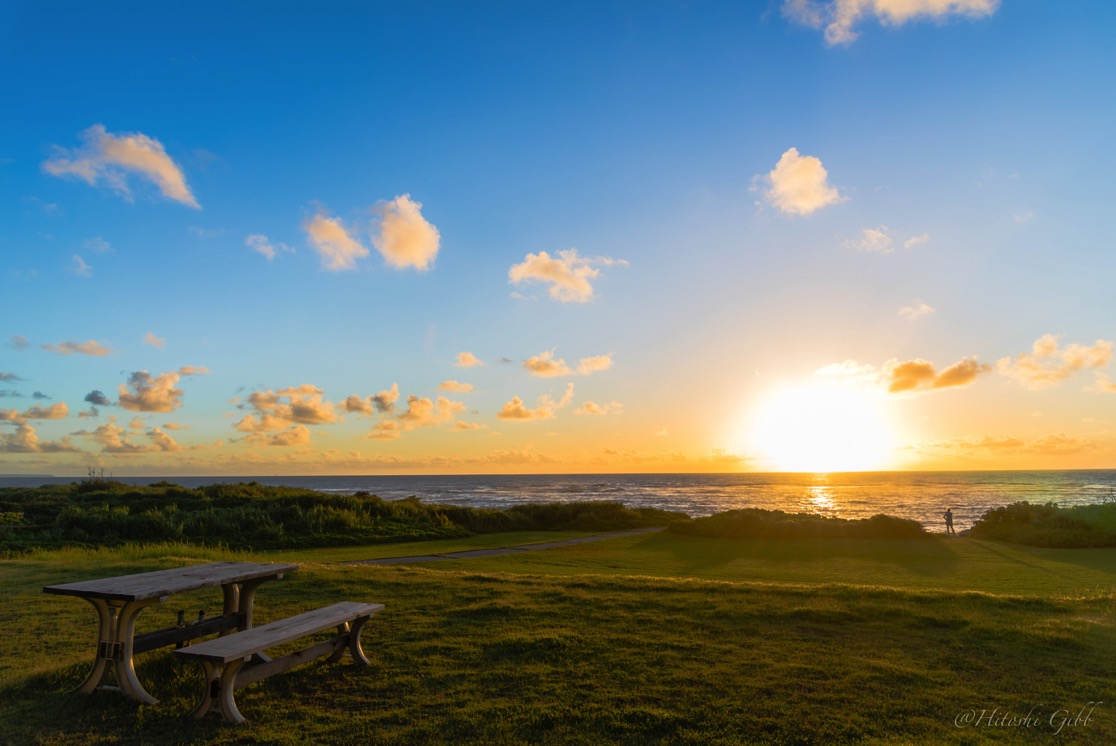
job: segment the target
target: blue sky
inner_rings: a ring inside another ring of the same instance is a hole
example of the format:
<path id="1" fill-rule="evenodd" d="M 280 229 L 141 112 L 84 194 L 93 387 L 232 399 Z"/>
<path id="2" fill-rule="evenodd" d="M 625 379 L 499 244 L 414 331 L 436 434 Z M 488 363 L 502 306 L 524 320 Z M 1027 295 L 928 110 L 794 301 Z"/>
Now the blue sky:
<path id="1" fill-rule="evenodd" d="M 1111 467 L 1116 461 L 1113 254 L 1106 214 L 1112 201 L 1116 10 L 1107 2 L 1054 3 L 984 0 L 772 2 L 460 3 L 0 3 L 0 75 L 9 114 L 0 121 L 0 472 L 81 474 L 91 465 L 117 474 L 298 473 Z"/>

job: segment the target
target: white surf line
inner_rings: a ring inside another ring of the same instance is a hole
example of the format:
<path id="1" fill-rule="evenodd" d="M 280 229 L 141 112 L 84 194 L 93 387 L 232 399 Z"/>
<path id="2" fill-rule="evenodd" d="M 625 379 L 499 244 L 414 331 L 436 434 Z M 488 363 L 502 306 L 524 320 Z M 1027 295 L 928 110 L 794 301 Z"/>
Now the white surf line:
<path id="1" fill-rule="evenodd" d="M 381 558 L 377 559 L 347 561 L 339 564 L 361 564 L 382 565 L 405 564 L 503 555 L 531 551 L 536 551 L 577 545 L 601 540 L 661 531 L 664 527 L 649 527 L 608 533 L 550 542 L 545 542 L 504 547 L 458 551 L 436 554 Z"/>

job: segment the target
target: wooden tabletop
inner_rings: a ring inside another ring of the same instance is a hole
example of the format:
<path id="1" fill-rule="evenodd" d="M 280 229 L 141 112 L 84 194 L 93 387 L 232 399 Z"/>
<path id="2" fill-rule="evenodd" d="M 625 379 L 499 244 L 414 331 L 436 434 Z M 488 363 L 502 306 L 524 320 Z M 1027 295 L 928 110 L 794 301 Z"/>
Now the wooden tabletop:
<path id="1" fill-rule="evenodd" d="M 218 562 L 192 566 L 56 585 L 44 586 L 43 593 L 66 595 L 117 601 L 138 601 L 167 596 L 184 591 L 281 575 L 298 569 L 298 565 L 240 562 Z"/>

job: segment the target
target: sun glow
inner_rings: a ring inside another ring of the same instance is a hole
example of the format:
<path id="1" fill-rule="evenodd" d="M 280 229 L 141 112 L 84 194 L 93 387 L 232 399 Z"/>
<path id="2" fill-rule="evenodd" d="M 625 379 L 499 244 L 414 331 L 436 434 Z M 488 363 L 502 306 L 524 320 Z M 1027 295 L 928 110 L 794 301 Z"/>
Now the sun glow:
<path id="1" fill-rule="evenodd" d="M 749 452 L 758 454 L 761 462 L 774 471 L 816 472 L 881 470 L 893 467 L 895 436 L 881 393 L 871 388 L 846 381 L 819 381 L 785 387 L 772 393 L 749 416 Z"/>

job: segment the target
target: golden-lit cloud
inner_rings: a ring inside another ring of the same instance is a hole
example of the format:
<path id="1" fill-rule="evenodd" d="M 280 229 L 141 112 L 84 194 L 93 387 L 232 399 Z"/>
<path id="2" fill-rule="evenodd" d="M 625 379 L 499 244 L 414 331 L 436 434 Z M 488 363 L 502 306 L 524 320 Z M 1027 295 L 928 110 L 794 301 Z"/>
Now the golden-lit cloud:
<path id="1" fill-rule="evenodd" d="M 827 45 L 843 45 L 852 43 L 858 35 L 854 27 L 863 21 L 874 19 L 886 26 L 901 26 L 908 22 L 925 19 L 941 22 L 952 16 L 962 16 L 974 19 L 990 15 L 998 9 L 1000 0 L 784 0 L 784 14 L 796 22 L 816 28 L 823 28 Z"/>
<path id="2" fill-rule="evenodd" d="M 394 411 L 394 406 L 400 395 L 397 383 L 393 383 L 390 389 L 381 391 L 370 398 L 371 403 L 375 406 L 378 411 L 385 414 L 390 414 Z"/>
<path id="3" fill-rule="evenodd" d="M 456 393 L 466 393 L 471 392 L 475 387 L 471 384 L 465 383 L 454 380 L 446 380 L 438 386 L 438 390 L 448 391 Z"/>
<path id="4" fill-rule="evenodd" d="M 977 359 L 964 358 L 938 373 L 933 364 L 920 358 L 906 361 L 890 360 L 882 367 L 888 391 L 894 393 L 918 390 L 956 387 L 970 384 L 981 374 L 991 370 L 991 366 L 979 363 Z"/>
<path id="5" fill-rule="evenodd" d="M 371 397 L 367 397 L 363 398 L 355 394 L 347 397 L 343 405 L 346 412 L 371 416 L 375 411 L 371 402 Z"/>
<path id="6" fill-rule="evenodd" d="M 357 260 L 364 258 L 369 254 L 369 250 L 356 240 L 341 222 L 339 218 L 334 218 L 318 213 L 304 224 L 304 229 L 308 235 L 312 246 L 320 255 L 324 267 L 330 271 L 355 270 Z"/>
<path id="7" fill-rule="evenodd" d="M 94 340 L 90 340 L 80 343 L 74 340 L 70 340 L 54 344 L 45 344 L 41 345 L 42 349 L 64 355 L 81 354 L 93 356 L 106 356 L 111 353 L 111 349 Z"/>
<path id="8" fill-rule="evenodd" d="M 905 318 L 912 320 L 935 313 L 935 309 L 922 301 L 917 301 L 910 306 L 900 308 L 898 313 Z"/>
<path id="9" fill-rule="evenodd" d="M 523 367 L 529 371 L 532 375 L 540 377 L 554 377 L 571 375 L 573 371 L 567 366 L 563 359 L 555 359 L 553 351 L 545 351 L 529 358 L 523 362 Z"/>
<path id="10" fill-rule="evenodd" d="M 0 410 L 0 421 L 19 423 L 24 423 L 28 420 L 36 419 L 45 420 L 57 420 L 66 418 L 70 412 L 66 402 L 58 402 L 49 407 L 33 406 L 21 412 L 16 409 Z"/>
<path id="11" fill-rule="evenodd" d="M 793 147 L 783 153 L 774 169 L 767 174 L 768 189 L 765 193 L 767 200 L 784 214 L 805 216 L 843 199 L 839 191 L 828 183 L 828 174 L 819 158 L 812 156 L 803 156 Z"/>
<path id="12" fill-rule="evenodd" d="M 577 370 L 579 374 L 585 376 L 604 371 L 612 367 L 613 363 L 611 354 L 606 354 L 597 356 L 580 359 Z"/>
<path id="13" fill-rule="evenodd" d="M 166 342 L 165 338 L 160 338 L 151 332 L 147 332 L 143 339 L 143 343 L 157 348 L 161 349 L 165 346 Z"/>
<path id="14" fill-rule="evenodd" d="M 153 378 L 147 371 L 136 371 L 131 374 L 127 383 L 119 386 L 118 404 L 123 408 L 132 411 L 155 412 L 173 412 L 182 405 L 183 390 L 174 387 L 181 378 L 178 372 L 167 372 Z"/>
<path id="15" fill-rule="evenodd" d="M 102 184 L 124 196 L 128 201 L 132 200 L 127 177 L 134 174 L 152 182 L 165 197 L 194 208 L 201 207 L 188 187 L 182 169 L 168 156 L 160 141 L 140 133 L 127 133 L 118 135 L 107 132 L 103 125 L 96 124 L 80 134 L 84 143 L 81 147 L 71 150 L 55 146 L 53 157 L 42 163 L 42 169 L 53 176 L 78 178 L 94 186 Z"/>
<path id="16" fill-rule="evenodd" d="M 380 233 L 372 239 L 374 245 L 390 265 L 399 268 L 413 267 L 419 270 L 427 270 L 436 257 L 440 246 L 440 236 L 438 230 L 421 215 L 422 204 L 411 199 L 409 195 L 405 194 L 375 207 L 380 219 Z"/>
<path id="17" fill-rule="evenodd" d="M 464 351 L 466 352 L 461 352 L 457 355 L 455 365 L 458 367 L 466 368 L 471 367 L 482 366 L 485 364 L 471 352 Z"/>
<path id="18" fill-rule="evenodd" d="M 451 422 L 457 414 L 468 409 L 464 403 L 453 401 L 443 396 L 439 395 L 436 400 L 412 395 L 408 397 L 406 411 L 399 415 L 399 420 L 407 430 Z"/>
<path id="19" fill-rule="evenodd" d="M 559 250 L 554 257 L 543 250 L 536 254 L 529 253 L 523 262 L 512 266 L 509 270 L 509 281 L 515 285 L 535 281 L 551 285 L 548 292 L 551 298 L 563 302 L 587 302 L 592 299 L 594 291 L 592 283 L 601 273 L 597 266 L 627 265 L 627 261 L 601 257 L 581 257 L 575 249 Z"/>
<path id="20" fill-rule="evenodd" d="M 385 420 L 374 425 L 366 437 L 371 439 L 380 440 L 393 440 L 399 438 L 401 429 L 399 423 L 393 420 Z"/>
<path id="21" fill-rule="evenodd" d="M 603 406 L 591 401 L 586 401 L 582 406 L 572 411 L 577 415 L 592 415 L 601 416 L 611 414 L 618 414 L 622 413 L 622 405 L 618 402 L 611 402 Z"/>
<path id="22" fill-rule="evenodd" d="M 41 441 L 33 427 L 25 422 L 21 422 L 14 433 L 0 433 L 0 452 L 5 453 L 66 453 L 81 452 L 78 448 L 71 444 L 69 438 L 65 437 L 59 441 Z"/>
<path id="23" fill-rule="evenodd" d="M 179 368 L 178 373 L 183 376 L 198 375 L 209 375 L 209 370 L 204 366 L 183 366 Z"/>
<path id="24" fill-rule="evenodd" d="M 555 416 L 557 411 L 570 404 L 574 395 L 574 385 L 571 381 L 567 387 L 560 401 L 556 402 L 550 397 L 546 395 L 539 397 L 537 406 L 533 409 L 527 407 L 520 397 L 514 396 L 510 401 L 506 402 L 497 414 L 498 419 L 510 421 L 525 421 L 549 419 Z"/>
<path id="25" fill-rule="evenodd" d="M 1078 344 L 1071 344 L 1061 348 L 1057 337 L 1052 334 L 1045 334 L 1034 342 L 1030 353 L 1022 353 L 1013 360 L 1009 357 L 1000 358 L 997 365 L 999 372 L 1014 379 L 1028 389 L 1036 390 L 1050 387 L 1079 371 L 1100 368 L 1108 364 L 1113 355 L 1113 341 L 1097 340 L 1093 345 L 1088 347 Z"/>
<path id="26" fill-rule="evenodd" d="M 111 420 L 96 429 L 93 433 L 84 433 L 102 446 L 103 452 L 122 455 L 158 452 L 172 452 L 181 450 L 180 446 L 168 435 L 157 427 L 145 433 L 148 443 L 138 443 L 133 440 L 137 433 L 130 433 L 124 428 L 116 424 L 115 420 Z"/>
<path id="27" fill-rule="evenodd" d="M 246 405 L 254 410 L 254 414 L 248 414 L 233 425 L 236 430 L 258 436 L 267 433 L 279 433 L 274 437 L 249 437 L 249 442 L 255 444 L 278 445 L 297 445 L 309 442 L 309 432 L 303 433 L 305 428 L 295 426 L 330 424 L 338 421 L 338 406 L 323 399 L 323 391 L 314 385 L 305 384 L 276 391 L 268 390 L 251 392 Z"/>

